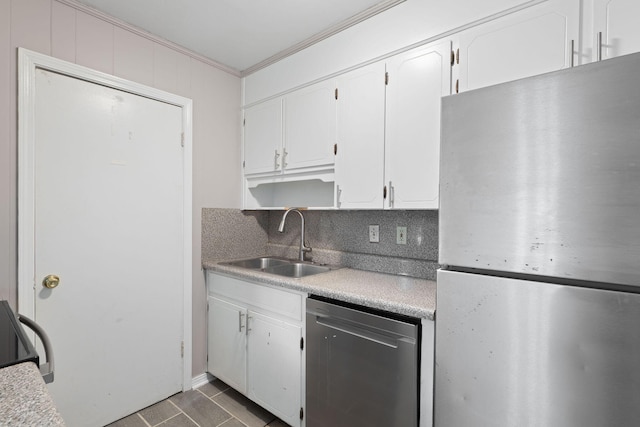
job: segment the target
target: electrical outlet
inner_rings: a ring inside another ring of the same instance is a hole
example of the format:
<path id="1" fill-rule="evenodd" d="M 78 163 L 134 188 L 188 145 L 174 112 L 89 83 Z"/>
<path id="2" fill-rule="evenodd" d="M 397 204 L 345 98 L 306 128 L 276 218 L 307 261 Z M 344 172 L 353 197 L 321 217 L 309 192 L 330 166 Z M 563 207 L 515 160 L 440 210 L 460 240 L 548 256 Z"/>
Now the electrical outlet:
<path id="1" fill-rule="evenodd" d="M 407 245 L 407 227 L 405 226 L 397 226 L 397 244 Z"/>
<path id="2" fill-rule="evenodd" d="M 379 225 L 369 225 L 369 242 L 371 242 L 375 243 L 379 242 Z"/>

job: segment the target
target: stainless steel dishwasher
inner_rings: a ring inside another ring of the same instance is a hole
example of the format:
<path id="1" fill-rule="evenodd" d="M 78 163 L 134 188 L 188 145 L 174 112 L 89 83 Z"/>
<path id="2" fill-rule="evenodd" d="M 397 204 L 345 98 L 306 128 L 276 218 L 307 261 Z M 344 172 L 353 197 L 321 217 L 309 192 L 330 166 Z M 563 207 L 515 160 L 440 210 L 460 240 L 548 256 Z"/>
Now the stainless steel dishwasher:
<path id="1" fill-rule="evenodd" d="M 307 300 L 306 327 L 306 427 L 355 427 L 359 426 L 402 427 L 418 426 L 419 413 L 419 357 L 420 323 L 418 319 L 368 309 L 311 295 Z"/>

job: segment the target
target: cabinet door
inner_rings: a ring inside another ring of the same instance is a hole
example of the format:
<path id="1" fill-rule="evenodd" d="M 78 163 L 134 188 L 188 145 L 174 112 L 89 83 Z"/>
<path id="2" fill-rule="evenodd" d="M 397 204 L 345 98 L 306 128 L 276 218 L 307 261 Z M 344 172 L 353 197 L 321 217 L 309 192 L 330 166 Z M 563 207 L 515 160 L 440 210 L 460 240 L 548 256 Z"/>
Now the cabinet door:
<path id="1" fill-rule="evenodd" d="M 570 67 L 574 60 L 574 53 L 571 48 L 573 42 L 574 51 L 579 44 L 579 24 L 580 0 L 550 0 L 545 2 L 470 29 L 459 34 L 459 58 L 454 69 L 454 85 L 460 92 L 514 80 Z"/>
<path id="2" fill-rule="evenodd" d="M 246 373 L 246 354 L 247 350 L 246 343 L 246 312 L 245 308 L 215 297 L 209 296 L 208 329 L 208 371 L 242 393 L 246 393 L 247 378 Z"/>
<path id="3" fill-rule="evenodd" d="M 300 326 L 294 325 L 257 313 L 249 311 L 248 354 L 249 398 L 273 413 L 292 426 L 300 425 L 301 391 L 301 366 L 302 352 L 300 345 L 302 330 Z"/>
<path id="4" fill-rule="evenodd" d="M 378 62 L 345 74 L 339 77 L 337 82 L 338 92 L 337 108 L 338 112 L 337 134 L 336 181 L 338 186 L 337 197 L 338 207 L 358 209 L 367 208 L 383 208 L 383 195 L 385 86 L 384 80 L 385 64 Z"/>
<path id="5" fill-rule="evenodd" d="M 451 46 L 449 42 L 419 48 L 390 59 L 387 64 L 387 71 L 389 75 L 386 98 L 385 178 L 389 191 L 385 208 L 409 209 L 413 208 L 438 209 L 440 125 L 440 111 L 441 97 L 450 93 L 451 75 L 451 67 L 450 62 Z"/>
<path id="6" fill-rule="evenodd" d="M 335 84 L 334 80 L 328 80 L 294 92 L 286 96 L 284 100 L 284 127 L 285 125 L 283 163 L 285 170 L 291 170 L 299 168 L 332 165 L 334 161 L 333 147 L 336 141 L 336 101 L 334 96 Z"/>
<path id="7" fill-rule="evenodd" d="M 245 109 L 244 116 L 244 174 L 277 172 L 281 171 L 282 161 L 282 99 L 275 99 Z"/>
<path id="8" fill-rule="evenodd" d="M 594 0 L 594 27 L 595 31 L 594 52 L 593 60 L 598 60 L 598 50 L 600 50 L 600 58 L 605 59 L 640 51 L 640 27 L 638 24 L 638 18 L 640 15 L 640 3 L 636 0 Z"/>

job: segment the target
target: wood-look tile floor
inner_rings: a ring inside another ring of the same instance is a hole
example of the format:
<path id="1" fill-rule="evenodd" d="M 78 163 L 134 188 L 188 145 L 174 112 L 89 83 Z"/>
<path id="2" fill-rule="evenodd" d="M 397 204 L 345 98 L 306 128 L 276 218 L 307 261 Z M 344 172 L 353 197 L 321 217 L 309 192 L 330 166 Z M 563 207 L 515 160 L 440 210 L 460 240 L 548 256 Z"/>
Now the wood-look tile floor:
<path id="1" fill-rule="evenodd" d="M 215 380 L 195 390 L 179 393 L 127 417 L 112 423 L 107 427 L 153 427 L 157 426 L 170 427 L 288 427 L 288 425 L 264 409 L 254 403 L 219 380 Z"/>

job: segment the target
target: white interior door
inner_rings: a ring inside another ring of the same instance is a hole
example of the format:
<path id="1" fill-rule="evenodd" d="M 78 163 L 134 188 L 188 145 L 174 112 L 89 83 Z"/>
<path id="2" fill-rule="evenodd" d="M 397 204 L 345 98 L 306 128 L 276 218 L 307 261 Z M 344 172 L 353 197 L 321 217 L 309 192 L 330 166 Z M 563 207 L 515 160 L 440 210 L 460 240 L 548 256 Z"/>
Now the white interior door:
<path id="1" fill-rule="evenodd" d="M 185 225 L 182 133 L 183 129 L 183 112 L 181 107 L 42 69 L 35 69 L 33 148 L 34 170 L 34 278 L 35 318 L 51 337 L 56 362 L 55 379 L 49 389 L 68 426 L 97 426 L 106 424 L 178 392 L 183 389 L 184 292 L 185 270 L 184 241 Z M 50 290 L 41 285 L 43 278 L 51 273 L 60 277 L 59 286 Z"/>

